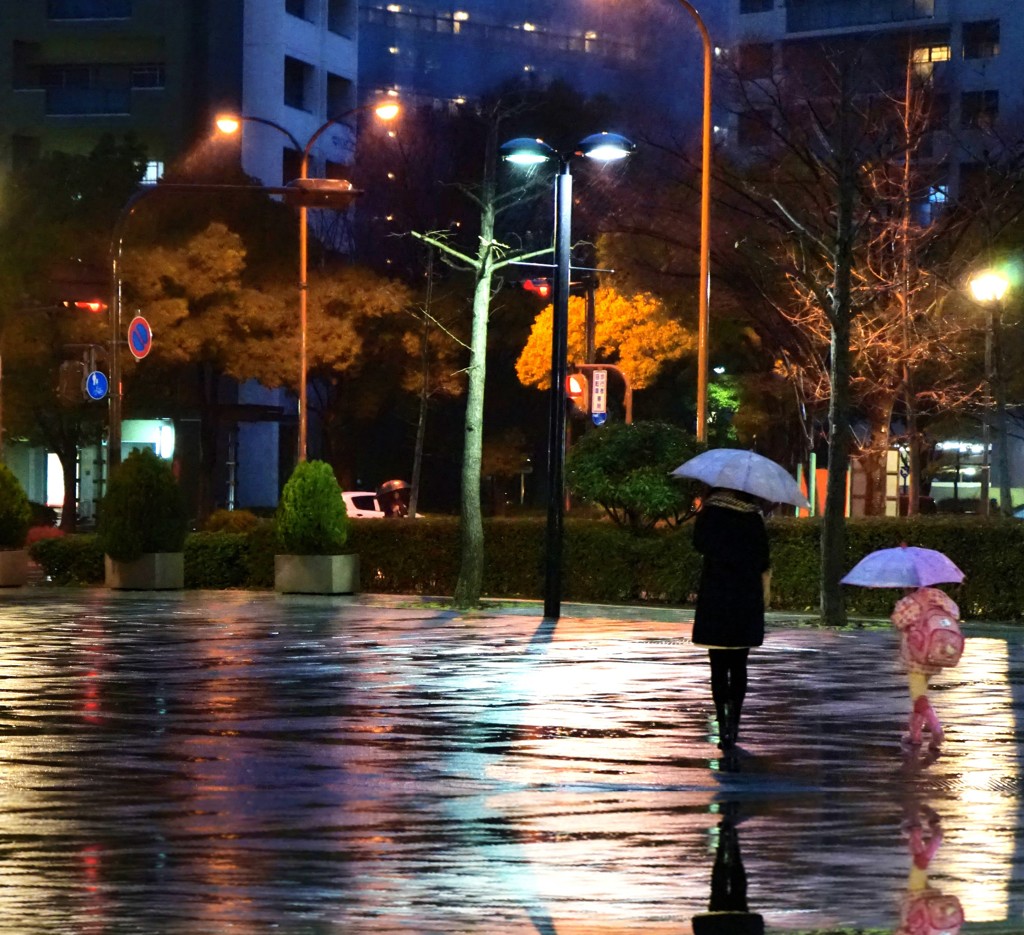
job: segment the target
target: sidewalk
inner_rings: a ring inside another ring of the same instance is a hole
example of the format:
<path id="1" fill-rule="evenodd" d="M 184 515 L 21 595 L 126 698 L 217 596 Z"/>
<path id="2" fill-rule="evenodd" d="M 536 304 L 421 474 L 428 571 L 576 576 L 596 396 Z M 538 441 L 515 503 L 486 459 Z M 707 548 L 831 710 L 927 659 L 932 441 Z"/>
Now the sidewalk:
<path id="1" fill-rule="evenodd" d="M 934 700 L 949 735 L 937 760 L 905 756 L 898 743 L 909 702 L 888 626 L 834 631 L 808 625 L 809 617 L 774 613 L 765 646 L 751 655 L 751 681 L 737 762 L 724 762 L 715 747 L 705 654 L 689 641 L 689 611 L 566 604 L 557 627 L 543 625 L 537 603 L 507 602 L 462 615 L 415 598 L 368 596 L 353 598 L 284 597 L 264 592 L 184 592 L 170 595 L 114 594 L 105 590 L 29 588 L 3 595 L 0 605 L 0 822 L 7 884 L 0 891 L 7 931 L 29 931 L 45 922 L 67 931 L 220 931 L 415 932 L 692 932 L 691 918 L 706 911 L 723 812 L 737 828 L 750 910 L 761 914 L 770 933 L 897 927 L 911 862 L 900 823 L 936 812 L 945 838 L 930 866 L 930 884 L 960 900 L 967 919 L 962 932 L 1024 932 L 1019 719 L 1024 711 L 1024 644 L 1007 628 L 967 625 L 968 648 L 960 668 L 934 678 Z"/>

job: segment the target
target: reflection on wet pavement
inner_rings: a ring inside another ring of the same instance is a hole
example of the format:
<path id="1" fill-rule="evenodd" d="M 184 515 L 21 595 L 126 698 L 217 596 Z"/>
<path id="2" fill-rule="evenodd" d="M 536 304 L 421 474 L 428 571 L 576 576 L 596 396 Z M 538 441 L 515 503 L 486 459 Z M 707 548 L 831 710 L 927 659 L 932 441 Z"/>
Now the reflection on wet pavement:
<path id="1" fill-rule="evenodd" d="M 687 641 L 688 623 L 567 617 L 545 632 L 536 617 L 511 614 L 467 615 L 372 601 L 197 593 L 156 598 L 59 591 L 5 598 L 0 614 L 0 932 L 352 932 L 707 933 L 713 870 L 744 868 L 748 924 L 760 917 L 767 932 L 832 932 L 843 927 L 905 933 L 913 847 L 941 828 L 941 845 L 928 858 L 926 887 L 963 908 L 962 932 L 1022 932 L 1020 748 L 1015 735 L 1024 689 L 1021 647 L 999 635 L 971 635 L 961 665 L 933 679 L 933 700 L 948 733 L 940 756 L 900 751 L 906 694 L 892 632 L 776 628 L 752 659 L 742 750 L 724 760 L 714 744 L 705 655 Z"/>

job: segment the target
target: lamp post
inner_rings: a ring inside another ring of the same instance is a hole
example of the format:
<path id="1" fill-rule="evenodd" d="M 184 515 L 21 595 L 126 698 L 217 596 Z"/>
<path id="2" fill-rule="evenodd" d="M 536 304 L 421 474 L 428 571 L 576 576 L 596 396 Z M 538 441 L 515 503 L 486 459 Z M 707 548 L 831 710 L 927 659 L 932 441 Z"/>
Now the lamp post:
<path id="1" fill-rule="evenodd" d="M 1008 278 L 998 270 L 986 270 L 972 277 L 969 283 L 970 292 L 975 301 L 984 306 L 986 313 L 985 348 L 986 409 L 991 405 L 994 390 L 999 451 L 997 468 L 1000 497 L 1000 511 L 1007 516 L 1012 515 L 1013 507 L 1010 487 L 1008 441 L 1006 426 L 1006 398 L 1001 334 L 1002 328 L 1002 303 L 1010 284 Z M 983 440 L 982 514 L 989 515 L 988 477 L 991 459 L 990 450 L 990 427 L 987 410 L 982 424 Z"/>
<path id="2" fill-rule="evenodd" d="M 264 118 L 241 115 L 219 115 L 216 120 L 217 129 L 224 134 L 237 133 L 243 121 L 257 123 L 273 128 L 287 137 L 295 150 L 301 152 L 299 178 L 293 182 L 295 194 L 289 200 L 298 205 L 299 223 L 299 328 L 300 344 L 298 462 L 307 460 L 308 409 L 307 320 L 308 292 L 308 207 L 345 208 L 358 193 L 348 182 L 324 179 L 310 179 L 308 175 L 310 156 L 314 144 L 330 127 L 341 123 L 355 114 L 372 108 L 381 120 L 391 120 L 399 114 L 399 105 L 393 100 L 383 104 L 373 103 L 353 108 L 324 122 L 309 138 L 302 147 L 292 133 L 278 123 Z"/>
<path id="3" fill-rule="evenodd" d="M 564 501 L 564 459 L 565 447 L 568 309 L 571 280 L 571 237 L 572 191 L 571 160 L 576 157 L 586 157 L 605 162 L 625 158 L 635 149 L 631 142 L 617 134 L 599 133 L 584 138 L 571 152 L 560 153 L 540 139 L 516 138 L 499 147 L 502 158 L 515 166 L 533 167 L 546 163 L 555 163 L 557 167 L 554 192 L 554 247 L 555 257 L 547 461 L 548 495 L 545 550 L 544 617 L 545 621 L 557 621 L 560 615 Z"/>
<path id="4" fill-rule="evenodd" d="M 700 34 L 703 46 L 703 91 L 700 256 L 698 323 L 698 363 L 696 433 L 698 441 L 707 442 L 708 361 L 710 277 L 709 253 L 710 249 L 710 232 L 712 112 L 712 75 L 713 49 L 709 33 L 704 22 L 695 7 L 687 0 L 677 0 L 694 20 Z"/>

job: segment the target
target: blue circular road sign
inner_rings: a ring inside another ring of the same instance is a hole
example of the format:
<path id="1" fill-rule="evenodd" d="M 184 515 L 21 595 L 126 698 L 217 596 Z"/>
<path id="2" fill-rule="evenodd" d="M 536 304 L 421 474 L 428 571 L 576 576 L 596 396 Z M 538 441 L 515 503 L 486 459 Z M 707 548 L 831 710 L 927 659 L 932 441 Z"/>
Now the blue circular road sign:
<path id="1" fill-rule="evenodd" d="M 94 400 L 101 400 L 107 395 L 108 389 L 108 380 L 105 374 L 99 371 L 93 371 L 88 374 L 85 383 L 85 388 L 87 396 Z"/>
<path id="2" fill-rule="evenodd" d="M 596 412 L 592 414 L 592 420 L 595 426 L 601 426 L 605 424 L 607 420 L 607 412 Z"/>
<path id="3" fill-rule="evenodd" d="M 141 360 L 150 352 L 152 345 L 152 331 L 148 322 L 141 316 L 136 316 L 130 323 L 128 331 L 128 342 L 130 351 L 135 358 Z"/>

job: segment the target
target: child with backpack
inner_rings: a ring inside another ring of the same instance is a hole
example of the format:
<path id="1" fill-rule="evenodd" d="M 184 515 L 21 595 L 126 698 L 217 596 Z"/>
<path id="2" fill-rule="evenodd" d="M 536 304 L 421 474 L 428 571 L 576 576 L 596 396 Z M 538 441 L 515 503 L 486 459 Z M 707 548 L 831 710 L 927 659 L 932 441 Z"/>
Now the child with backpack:
<path id="1" fill-rule="evenodd" d="M 912 706 L 910 715 L 908 732 L 904 737 L 905 742 L 915 746 L 922 744 L 922 732 L 926 727 L 930 734 L 930 746 L 939 747 L 945 733 L 928 697 L 928 679 L 942 668 L 954 666 L 959 662 L 964 646 L 964 640 L 958 624 L 959 608 L 941 589 L 933 587 L 919 587 L 897 602 L 890 619 L 901 634 L 901 658 L 907 668 Z"/>

